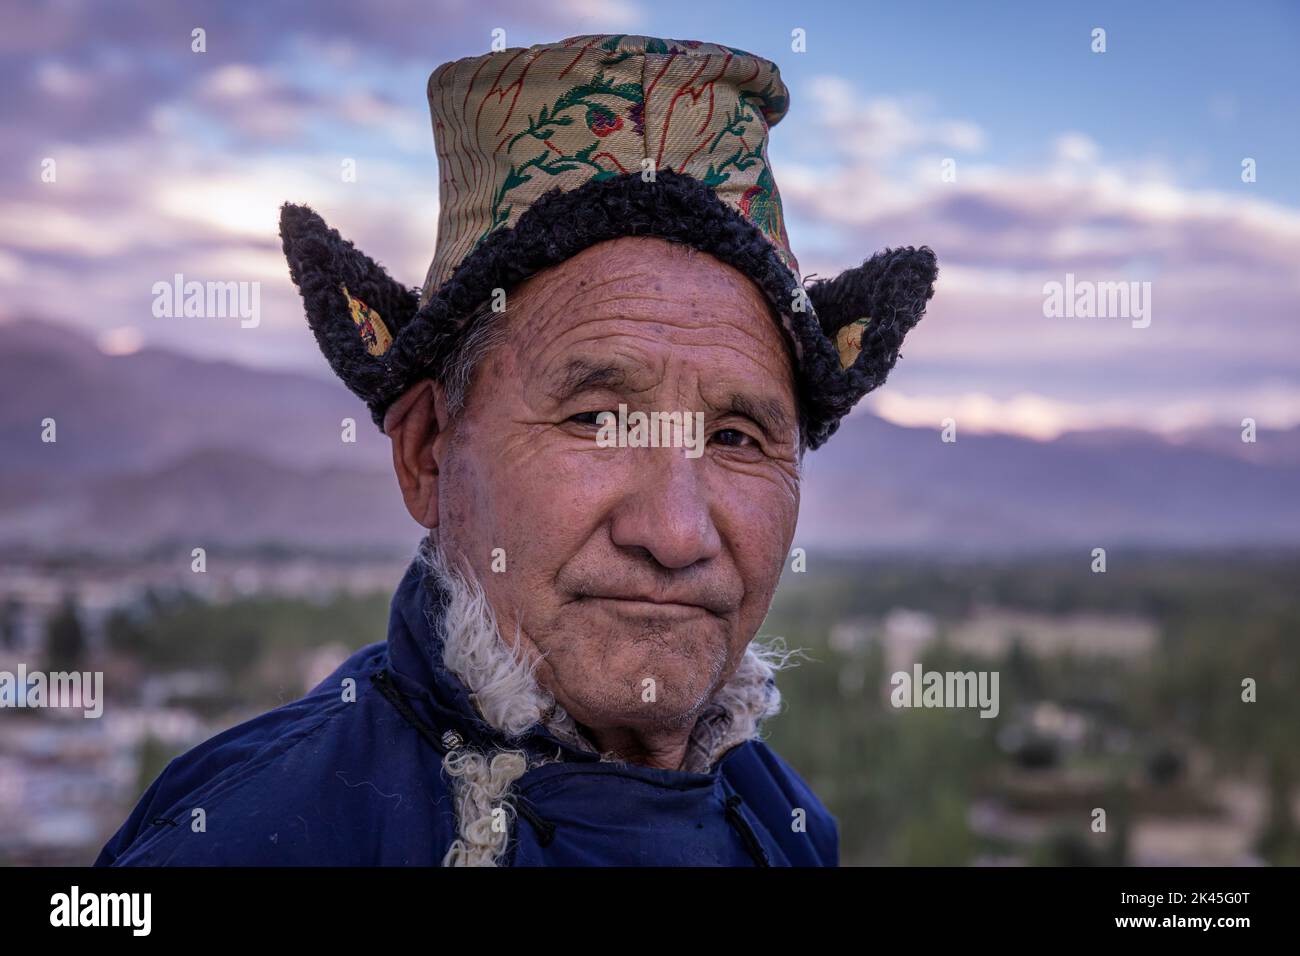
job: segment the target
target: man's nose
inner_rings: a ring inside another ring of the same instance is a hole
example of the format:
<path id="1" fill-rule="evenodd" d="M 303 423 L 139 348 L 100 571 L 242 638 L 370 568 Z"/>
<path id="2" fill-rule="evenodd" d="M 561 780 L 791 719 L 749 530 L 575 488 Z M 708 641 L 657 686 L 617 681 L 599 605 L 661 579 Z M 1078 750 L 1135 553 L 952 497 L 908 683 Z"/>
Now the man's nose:
<path id="1" fill-rule="evenodd" d="M 680 448 L 639 448 L 624 452 L 634 456 L 632 485 L 614 515 L 611 530 L 612 543 L 622 548 L 643 549 L 665 568 L 681 569 L 717 556 L 721 550 L 721 540 L 711 514 L 707 488 L 702 478 L 703 459 L 689 459 Z"/>

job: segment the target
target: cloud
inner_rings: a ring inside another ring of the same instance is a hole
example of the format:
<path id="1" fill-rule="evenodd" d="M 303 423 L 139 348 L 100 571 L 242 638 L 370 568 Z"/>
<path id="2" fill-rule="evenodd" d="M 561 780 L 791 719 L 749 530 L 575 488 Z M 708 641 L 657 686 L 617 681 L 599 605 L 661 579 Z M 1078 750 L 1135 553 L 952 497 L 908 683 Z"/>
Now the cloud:
<path id="1" fill-rule="evenodd" d="M 909 101 L 888 97 L 862 97 L 850 82 L 839 77 L 822 75 L 811 80 L 809 92 L 820 122 L 828 131 L 835 130 L 835 136 L 823 142 L 837 155 L 873 163 L 932 147 L 965 152 L 977 152 L 985 146 L 985 133 L 977 124 L 963 121 L 929 119 L 925 115 L 925 101 L 919 97 Z"/>
<path id="2" fill-rule="evenodd" d="M 923 103 L 863 97 L 841 79 L 817 83 L 811 139 L 826 146 L 814 160 L 782 164 L 779 178 L 796 246 L 805 223 L 822 245 L 800 261 L 805 273 L 832 275 L 884 245 L 928 243 L 938 253 L 942 277 L 928 316 L 910 338 L 890 389 L 909 390 L 909 398 L 881 398 L 881 412 L 909 421 L 913 411 L 930 420 L 942 407 L 959 408 L 970 420 L 1034 434 L 1121 421 L 1161 428 L 1210 416 L 1238 417 L 1237 404 L 1251 404 L 1260 415 L 1290 425 L 1297 413 L 1293 383 L 1300 380 L 1294 304 L 1300 300 L 1300 210 L 1258 198 L 1229 171 L 1222 185 L 1212 189 L 1185 186 L 1165 162 L 1112 160 L 1093 138 L 1067 128 L 1046 137 L 1038 164 L 998 164 L 983 157 L 991 145 L 976 124 L 934 117 Z M 1080 280 L 1151 283 L 1151 327 L 1138 330 L 1125 320 L 1044 318 L 1044 284 L 1063 281 L 1068 273 Z M 1184 370 L 1184 378 L 1159 395 L 1144 392 L 1144 380 L 1153 365 Z M 989 386 L 957 391 L 942 384 L 955 368 Z M 1270 373 L 1253 391 L 1240 385 L 1261 367 Z M 956 180 L 944 178 L 943 158 L 955 158 Z M 1054 381 L 1041 381 L 1040 370 L 1050 364 L 1058 375 Z M 1014 387 L 1034 379 L 1036 388 Z"/>
<path id="3" fill-rule="evenodd" d="M 1180 395 L 1159 404 L 1147 415 L 1135 420 L 1132 397 L 1125 395 L 1109 396 L 1097 401 L 1066 400 L 1024 390 L 1003 398 L 981 392 L 916 395 L 889 386 L 867 398 L 865 408 L 898 425 L 938 429 L 946 418 L 958 422 L 961 433 L 1013 432 L 1045 441 L 1071 431 L 1141 427 L 1174 436 L 1193 429 L 1254 417 L 1260 427 L 1284 429 L 1300 424 L 1300 386 L 1276 383 L 1235 388 L 1210 388 L 1193 395 Z"/>
<path id="4" fill-rule="evenodd" d="M 113 7 L 67 0 L 35 16 L 23 3 L 10 19 L 27 37 L 0 66 L 0 78 L 12 81 L 0 112 L 0 155 L 25 174 L 0 181 L 0 274 L 18 279 L 7 292 L 4 313 L 59 317 L 102 331 L 137 327 L 149 342 L 261 362 L 320 365 L 279 248 L 277 211 L 283 201 L 308 202 L 406 284 L 419 284 L 432 255 L 438 208 L 436 169 L 423 93 L 423 76 L 444 57 L 428 46 L 430 35 L 457 54 L 488 43 L 480 5 L 381 2 L 366 7 L 333 2 L 259 6 L 255 19 L 236 4 L 191 9 L 126 2 Z M 166 323 L 149 315 L 150 288 L 178 272 L 199 280 L 262 282 L 263 325 L 253 333 L 216 323 Z M 506 25 L 545 23 L 549 14 L 523 4 L 500 9 Z M 207 54 L 191 52 L 189 32 L 198 25 L 207 31 Z M 41 181 L 45 159 L 54 161 L 55 182 Z M 355 170 L 355 181 L 343 181 L 343 162 Z M 438 29 L 418 28 L 434 19 Z"/>
<path id="5" fill-rule="evenodd" d="M 0 105 L 0 158 L 22 174 L 0 180 L 0 269 L 10 286 L 4 309 L 72 319 L 102 332 L 137 327 L 146 340 L 255 361 L 320 365 L 279 251 L 276 216 L 283 200 L 308 202 L 402 282 L 418 285 L 433 251 L 439 185 L 421 84 L 434 64 L 488 48 L 492 26 L 506 28 L 508 44 L 610 28 L 609 6 L 586 0 L 484 7 L 471 0 L 434 5 L 414 0 L 269 4 L 202 6 L 65 2 L 15 5 L 1 41 L 0 78 L 9 93 Z M 939 253 L 942 274 L 930 314 L 909 339 L 881 410 L 903 418 L 957 406 L 963 416 L 1033 433 L 1128 418 L 1137 424 L 1237 415 L 1238 398 L 1262 421 L 1292 414 L 1290 384 L 1300 379 L 1293 304 L 1300 299 L 1300 211 L 1258 197 L 1229 170 L 1215 189 L 1191 188 L 1159 157 L 1117 158 L 1102 135 L 1065 127 L 1044 129 L 1037 162 L 1006 163 L 984 122 L 946 114 L 930 96 L 866 96 L 842 77 L 822 76 L 807 84 L 806 152 L 780 163 L 777 172 L 797 251 L 803 235 L 817 240 L 801 258 L 805 273 L 833 274 L 885 245 L 928 243 Z M 178 271 L 194 278 L 263 281 L 263 328 L 246 334 L 215 325 L 160 325 L 148 315 L 148 288 Z M 1099 320 L 1053 320 L 1042 317 L 1043 285 L 1070 273 L 1084 280 L 1151 281 L 1154 312 L 1149 329 Z M 633 26 L 646 17 L 642 5 L 623 1 L 611 14 Z M 208 54 L 190 52 L 190 30 L 207 29 Z M 57 183 L 41 182 L 41 159 L 57 160 Z M 355 161 L 357 182 L 342 181 L 343 161 Z M 945 180 L 943 161 L 953 160 L 956 180 Z"/>
<path id="6" fill-rule="evenodd" d="M 310 152 L 208 152 L 196 144 L 146 134 L 110 145 L 58 147 L 58 181 L 31 187 L 30 195 L 0 198 L 0 234 L 5 235 L 2 263 L 13 263 L 6 271 L 22 278 L 8 287 L 4 310 L 7 315 L 33 314 L 66 319 L 99 331 L 124 325 L 138 326 L 151 343 L 256 362 L 316 367 L 315 347 L 303 321 L 301 302 L 290 282 L 278 239 L 278 210 L 283 201 L 308 202 L 407 285 L 418 285 L 432 256 L 438 210 L 436 181 L 429 170 L 375 159 L 358 159 L 356 182 L 344 182 L 338 159 Z M 261 283 L 262 326 L 254 332 L 218 322 L 181 322 L 155 319 L 150 312 L 152 285 L 178 273 L 199 281 L 253 281 Z"/>
<path id="7" fill-rule="evenodd" d="M 56 0 L 15 0 L 5 6 L 5 28 L 0 35 L 0 87 L 0 161 L 17 168 L 37 161 L 50 141 L 87 143 L 135 133 L 168 103 L 252 104 L 259 93 L 270 92 L 260 109 L 221 114 L 251 138 L 266 140 L 289 138 L 299 129 L 293 98 L 310 90 L 310 73 L 345 62 L 369 84 L 391 82 L 407 89 L 408 76 L 425 76 L 441 61 L 488 50 L 494 28 L 506 29 L 507 43 L 518 46 L 537 33 L 554 40 L 563 35 L 633 27 L 645 19 L 644 7 L 630 0 L 575 0 L 538 4 L 523 0 L 486 4 L 473 0 L 445 0 L 434 5 L 424 0 L 296 0 L 207 4 L 159 3 L 154 0 Z M 193 30 L 205 30 L 205 52 L 192 50 Z M 345 94 L 335 82 L 324 91 L 331 98 Z M 275 68 L 289 65 L 294 75 L 275 75 Z"/>

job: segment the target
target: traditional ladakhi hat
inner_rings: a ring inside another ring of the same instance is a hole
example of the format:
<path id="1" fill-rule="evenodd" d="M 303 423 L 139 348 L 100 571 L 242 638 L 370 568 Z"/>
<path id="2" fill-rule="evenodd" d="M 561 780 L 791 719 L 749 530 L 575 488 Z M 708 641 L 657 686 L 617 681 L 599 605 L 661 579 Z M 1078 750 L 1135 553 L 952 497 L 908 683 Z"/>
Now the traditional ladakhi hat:
<path id="1" fill-rule="evenodd" d="M 599 242 L 623 236 L 655 236 L 695 247 L 738 269 L 761 287 L 781 322 L 794 359 L 805 441 L 811 449 L 822 444 L 861 397 L 883 383 L 896 361 L 903 338 L 922 316 L 937 276 L 935 256 L 927 247 L 888 249 L 831 279 L 802 282 L 784 223 L 781 199 L 766 153 L 768 131 L 787 113 L 789 96 L 775 63 L 738 49 L 710 43 L 600 34 L 480 55 L 441 65 L 429 78 L 428 92 L 440 178 L 440 204 L 435 253 L 421 290 L 402 286 L 307 207 L 285 204 L 281 217 L 282 244 L 316 339 L 335 372 L 368 406 L 380 427 L 387 407 L 452 352 L 492 295 Z"/>

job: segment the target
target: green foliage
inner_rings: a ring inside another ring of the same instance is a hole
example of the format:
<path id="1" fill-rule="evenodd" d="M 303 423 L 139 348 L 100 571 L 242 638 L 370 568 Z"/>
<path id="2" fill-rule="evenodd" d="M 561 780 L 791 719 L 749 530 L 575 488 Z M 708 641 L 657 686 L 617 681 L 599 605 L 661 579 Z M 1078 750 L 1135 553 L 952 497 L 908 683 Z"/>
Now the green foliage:
<path id="1" fill-rule="evenodd" d="M 0 603 L 0 649 L 7 650 L 17 648 L 19 640 L 20 618 L 22 607 L 19 601 L 13 598 L 7 598 Z"/>
<path id="2" fill-rule="evenodd" d="M 46 651 L 48 671 L 81 671 L 86 651 L 85 636 L 75 601 L 70 596 L 65 598 L 59 609 L 50 618 L 47 625 Z"/>
<path id="3" fill-rule="evenodd" d="M 390 595 L 353 596 L 338 593 L 322 603 L 281 597 L 246 598 L 226 604 L 211 604 L 191 596 L 151 597 L 138 609 L 114 613 L 106 623 L 109 646 L 115 651 L 145 661 L 153 674 L 181 670 L 218 670 L 227 680 L 244 707 L 282 703 L 299 681 L 298 662 L 305 651 L 331 643 L 354 649 L 384 638 Z"/>
<path id="4" fill-rule="evenodd" d="M 822 559 L 805 574 L 787 573 L 762 632 L 807 650 L 813 660 L 779 679 L 788 708 L 769 725 L 770 743 L 807 778 L 840 822 L 842 855 L 845 863 L 968 864 L 981 854 L 1004 854 L 1008 847 L 972 835 L 969 824 L 971 802 L 998 790 L 1000 774 L 1030 774 L 997 746 L 997 732 L 1036 702 L 1049 701 L 1084 714 L 1103 733 L 1130 741 L 1121 753 L 1095 743 L 1038 774 L 1088 774 L 1104 789 L 1095 799 L 1109 810 L 1106 837 L 1091 839 L 1084 805 L 1075 806 L 1065 792 L 1044 798 L 1067 819 L 1022 856 L 1030 863 L 1118 865 L 1128 861 L 1128 839 L 1136 806 L 1159 789 L 1163 799 L 1186 803 L 1185 763 L 1193 752 L 1209 760 L 1216 781 L 1246 771 L 1268 782 L 1269 820 L 1256 848 L 1271 863 L 1300 860 L 1300 839 L 1288 805 L 1300 776 L 1300 657 L 1295 643 L 1300 627 L 1300 560 L 1291 555 L 1112 555 L 1108 574 L 1093 574 L 1077 556 L 979 564 L 945 564 L 917 559 Z M 882 654 L 875 642 L 849 653 L 836 652 L 827 641 L 834 625 L 846 621 L 877 622 L 897 608 L 926 612 L 937 622 L 939 641 L 921 654 L 926 670 L 997 669 L 1003 710 L 996 720 L 981 720 L 974 711 L 896 711 L 888 704 Z M 1018 639 L 1001 659 L 959 660 L 942 644 L 944 631 L 984 605 L 1057 617 L 1081 613 L 1143 616 L 1159 629 L 1157 649 L 1147 660 L 1033 656 Z M 1243 703 L 1241 681 L 1249 676 L 1257 682 L 1258 702 Z"/>

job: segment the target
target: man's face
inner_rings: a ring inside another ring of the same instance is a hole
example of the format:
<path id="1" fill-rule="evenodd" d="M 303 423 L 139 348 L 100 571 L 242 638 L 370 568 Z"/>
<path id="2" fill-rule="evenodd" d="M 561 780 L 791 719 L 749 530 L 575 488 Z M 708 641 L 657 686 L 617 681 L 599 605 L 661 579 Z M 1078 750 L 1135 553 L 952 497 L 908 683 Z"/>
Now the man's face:
<path id="1" fill-rule="evenodd" d="M 507 642 L 519 631 L 529 657 L 542 659 L 536 677 L 577 720 L 593 730 L 666 729 L 688 724 L 736 666 L 766 614 L 794 533 L 799 501 L 797 408 L 787 348 L 756 285 L 714 258 L 650 237 L 604 242 L 531 279 L 509 297 L 509 337 L 482 362 L 462 413 L 434 439 L 438 533 L 444 549 L 470 566 L 486 592 Z M 617 412 L 621 403 L 631 411 L 704 412 L 706 445 L 698 458 L 679 447 L 601 447 L 597 441 L 600 412 Z M 504 554 L 505 571 L 493 571 L 494 549 Z"/>

